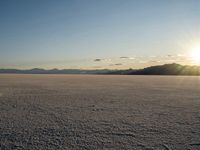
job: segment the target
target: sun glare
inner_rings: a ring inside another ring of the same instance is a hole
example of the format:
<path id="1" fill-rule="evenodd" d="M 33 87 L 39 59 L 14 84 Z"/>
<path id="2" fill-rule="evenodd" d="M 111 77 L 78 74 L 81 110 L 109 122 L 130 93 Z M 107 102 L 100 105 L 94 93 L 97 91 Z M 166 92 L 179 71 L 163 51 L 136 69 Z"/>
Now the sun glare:
<path id="1" fill-rule="evenodd" d="M 192 60 L 196 62 L 196 63 L 200 63 L 200 45 L 198 46 L 197 46 L 192 49 L 191 56 Z"/>

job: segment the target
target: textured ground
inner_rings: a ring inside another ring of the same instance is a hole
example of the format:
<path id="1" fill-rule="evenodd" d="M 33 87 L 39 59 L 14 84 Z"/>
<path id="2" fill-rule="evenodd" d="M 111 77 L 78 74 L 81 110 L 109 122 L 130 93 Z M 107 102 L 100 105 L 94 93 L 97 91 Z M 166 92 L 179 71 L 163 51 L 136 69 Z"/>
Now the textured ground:
<path id="1" fill-rule="evenodd" d="M 124 149 L 147 150 L 200 150 L 200 77 L 136 76 L 87 75 L 0 75 L 0 149 L 79 149 Z"/>

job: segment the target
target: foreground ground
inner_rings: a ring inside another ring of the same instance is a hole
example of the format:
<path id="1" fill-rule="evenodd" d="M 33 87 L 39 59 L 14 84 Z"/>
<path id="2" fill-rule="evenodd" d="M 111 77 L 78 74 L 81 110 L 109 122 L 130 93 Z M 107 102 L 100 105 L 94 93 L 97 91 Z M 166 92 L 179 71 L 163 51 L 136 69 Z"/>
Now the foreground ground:
<path id="1" fill-rule="evenodd" d="M 200 77 L 135 76 L 73 75 L 0 75 L 0 149 L 79 149 L 124 149 L 147 150 L 200 150 Z"/>

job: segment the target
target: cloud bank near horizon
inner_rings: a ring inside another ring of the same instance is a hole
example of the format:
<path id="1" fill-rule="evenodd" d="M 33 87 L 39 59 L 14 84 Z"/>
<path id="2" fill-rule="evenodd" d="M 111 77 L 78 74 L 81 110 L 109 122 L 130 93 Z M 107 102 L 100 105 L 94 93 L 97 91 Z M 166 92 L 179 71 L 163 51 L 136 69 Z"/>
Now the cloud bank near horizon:
<path id="1" fill-rule="evenodd" d="M 21 63 L 13 63 L 5 65 L 1 65 L 0 68 L 20 68 L 24 69 L 35 68 L 45 68 L 50 69 L 54 68 L 63 69 L 126 69 L 131 68 L 135 69 L 142 68 L 150 66 L 164 64 L 173 63 L 177 63 L 181 64 L 186 65 L 186 64 L 195 65 L 195 64 L 191 58 L 186 56 L 187 55 L 179 54 L 174 55 L 172 54 L 167 54 L 169 55 L 158 56 L 154 55 L 148 56 L 125 56 L 115 57 L 101 58 L 89 59 L 91 58 L 85 59 L 68 60 L 42 61 L 33 62 L 25 61 L 21 61 Z"/>

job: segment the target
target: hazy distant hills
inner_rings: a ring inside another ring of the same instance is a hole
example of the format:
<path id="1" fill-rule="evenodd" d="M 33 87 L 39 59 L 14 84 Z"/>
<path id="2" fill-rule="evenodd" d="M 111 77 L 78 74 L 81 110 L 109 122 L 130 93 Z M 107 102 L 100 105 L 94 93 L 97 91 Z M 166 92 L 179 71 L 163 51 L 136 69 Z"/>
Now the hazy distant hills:
<path id="1" fill-rule="evenodd" d="M 27 70 L 11 69 L 0 69 L 0 73 L 6 73 L 21 74 L 106 74 L 111 72 L 112 71 L 107 69 L 97 70 L 89 70 L 73 69 L 61 69 L 63 70 L 55 69 L 47 70 L 45 69 L 35 68 L 33 69 Z"/>
<path id="2" fill-rule="evenodd" d="M 107 69 L 97 70 L 90 70 L 72 69 L 61 69 L 63 70 L 55 69 L 48 70 L 37 68 L 36 68 L 28 70 L 8 69 L 0 69 L 0 73 L 6 73 L 25 74 L 107 74 L 126 75 L 200 75 L 200 66 L 190 66 L 173 63 L 174 64 L 168 64 L 156 66 L 146 67 L 148 68 L 133 70 L 135 69 L 121 70 L 111 70 Z"/>

